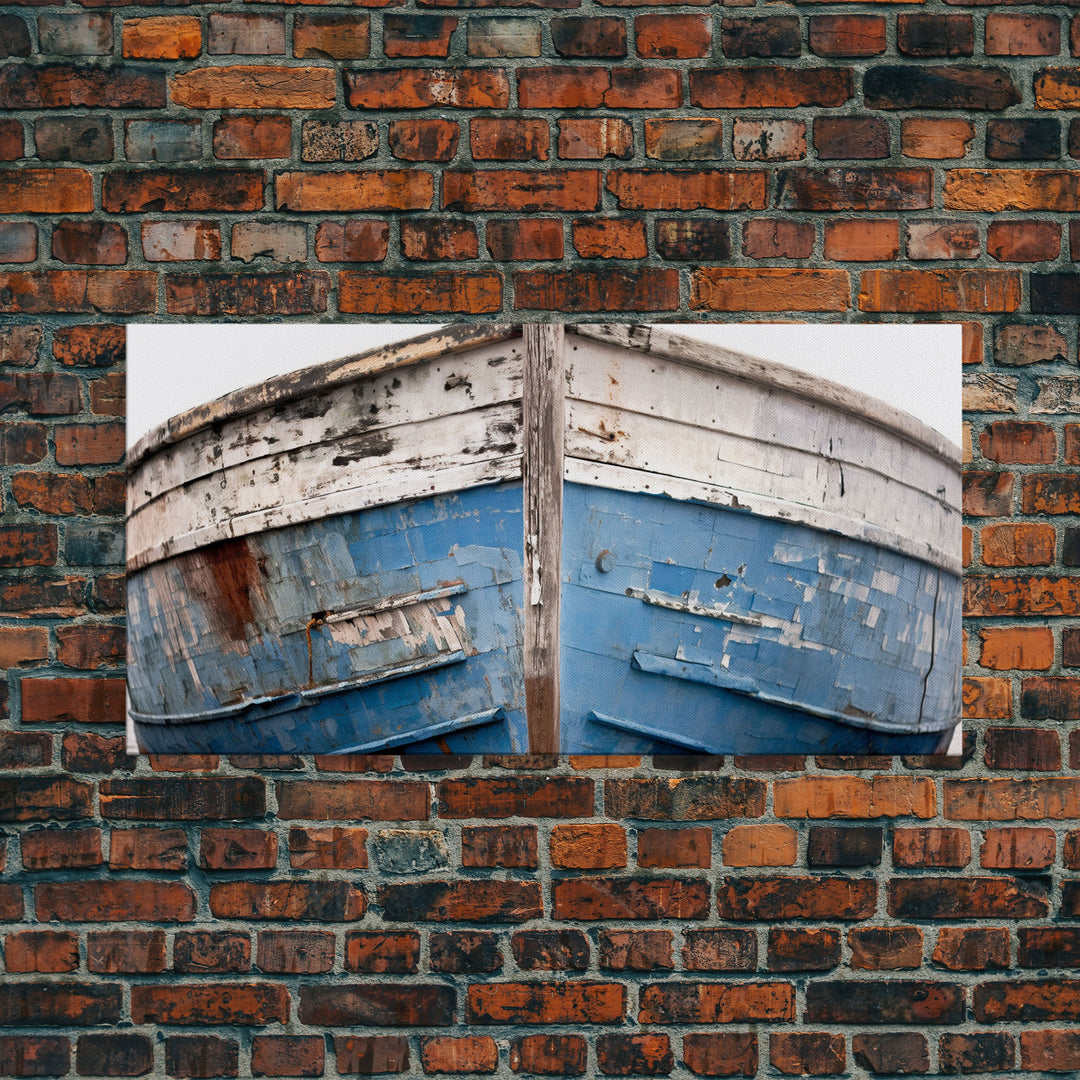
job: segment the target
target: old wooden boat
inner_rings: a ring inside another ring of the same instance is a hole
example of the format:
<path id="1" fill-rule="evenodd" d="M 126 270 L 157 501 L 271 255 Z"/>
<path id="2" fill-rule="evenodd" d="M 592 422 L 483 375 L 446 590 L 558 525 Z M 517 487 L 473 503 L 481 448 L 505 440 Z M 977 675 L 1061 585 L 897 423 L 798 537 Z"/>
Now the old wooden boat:
<path id="1" fill-rule="evenodd" d="M 942 749 L 960 716 L 960 453 L 944 438 L 904 413 L 824 380 L 648 326 L 452 326 L 411 341 L 283 376 L 184 413 L 144 437 L 129 455 L 128 578 L 129 692 L 139 745 L 152 752 L 371 752 L 397 747 L 413 752 L 725 753 L 928 752 Z"/>

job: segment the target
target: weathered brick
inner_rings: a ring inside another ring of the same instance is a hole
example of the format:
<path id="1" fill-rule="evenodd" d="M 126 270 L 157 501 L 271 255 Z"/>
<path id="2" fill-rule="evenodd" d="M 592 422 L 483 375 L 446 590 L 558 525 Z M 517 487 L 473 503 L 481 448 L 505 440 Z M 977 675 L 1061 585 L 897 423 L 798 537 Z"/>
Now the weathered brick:
<path id="1" fill-rule="evenodd" d="M 172 983 L 161 985 L 133 985 L 131 991 L 131 1013 L 134 1024 L 216 1024 L 261 1026 L 275 1021 L 284 1022 L 289 1019 L 289 995 L 286 987 L 268 983 L 202 983 L 194 984 Z"/>
<path id="2" fill-rule="evenodd" d="M 388 251 L 389 227 L 386 222 L 368 219 L 349 219 L 343 222 L 323 221 L 316 228 L 314 248 L 316 257 L 320 262 L 376 262 L 384 259 Z"/>
<path id="3" fill-rule="evenodd" d="M 526 161 L 547 159 L 549 146 L 549 125 L 545 119 L 528 118 L 475 117 L 470 122 L 470 151 L 474 160 Z"/>
<path id="4" fill-rule="evenodd" d="M 780 218 L 756 218 L 743 224 L 743 253 L 753 259 L 776 258 L 806 259 L 810 257 L 813 251 L 815 236 L 814 226 L 810 223 L 792 221 Z M 727 258 L 726 252 L 716 258 Z"/>
<path id="5" fill-rule="evenodd" d="M 195 916 L 195 896 L 191 889 L 181 882 L 159 881 L 134 881 L 114 879 L 65 882 L 46 882 L 35 885 L 35 901 L 38 918 L 42 921 L 75 922 L 139 921 L 160 922 L 190 922 Z"/>
<path id="6" fill-rule="evenodd" d="M 821 170 L 801 168 L 780 170 L 777 175 L 776 207 L 791 210 L 836 210 L 889 211 L 931 208 L 932 202 L 932 173 L 929 169 L 865 168 L 833 168 Z"/>
<path id="7" fill-rule="evenodd" d="M 498 1064 L 498 1048 L 495 1040 L 488 1036 L 435 1036 L 421 1039 L 421 1062 L 425 1074 L 455 1074 L 459 1073 L 484 1074 L 496 1071 Z"/>
<path id="8" fill-rule="evenodd" d="M 549 25 L 554 50 L 560 56 L 577 58 L 598 57 L 624 57 L 627 51 L 626 25 L 623 19 L 616 17 L 574 17 L 554 17 Z"/>
<path id="9" fill-rule="evenodd" d="M 800 23 L 797 15 L 759 18 L 723 18 L 722 23 L 721 43 L 724 55 L 732 59 L 743 59 L 751 57 L 797 57 L 801 51 L 801 38 Z"/>
<path id="10" fill-rule="evenodd" d="M 862 927 L 849 930 L 847 938 L 851 953 L 850 966 L 857 969 L 874 970 L 890 970 L 921 967 L 922 961 L 922 932 L 916 927 L 891 926 L 887 927 Z"/>
<path id="11" fill-rule="evenodd" d="M 644 829 L 637 832 L 637 861 L 639 866 L 654 868 L 676 868 L 683 867 L 710 868 L 712 864 L 712 830 L 708 828 L 694 829 Z"/>
<path id="12" fill-rule="evenodd" d="M 1059 122 L 1055 119 L 993 119 L 987 124 L 986 157 L 996 160 L 1054 160 L 1060 156 L 1061 131 Z"/>
<path id="13" fill-rule="evenodd" d="M 753 1033 L 687 1033 L 683 1039 L 683 1059 L 686 1066 L 693 1074 L 705 1076 L 741 1076 L 752 1077 L 758 1075 L 758 1050 L 757 1035 Z"/>
<path id="14" fill-rule="evenodd" d="M 1080 1069 L 1080 1033 L 1070 1030 L 1047 1030 L 1043 1031 L 1022 1031 L 1020 1037 L 1021 1067 L 1028 1070 L 1039 1070 L 1060 1072 Z"/>
<path id="15" fill-rule="evenodd" d="M 705 881 L 687 879 L 569 878 L 552 883 L 552 912 L 555 919 L 593 920 L 610 918 L 627 919 L 645 919 L 666 918 L 693 919 L 706 917 L 708 910 L 708 887 Z"/>
<path id="16" fill-rule="evenodd" d="M 649 1076 L 666 1075 L 672 1071 L 675 1063 L 668 1036 L 664 1034 L 639 1033 L 626 1035 L 618 1034 L 605 1034 L 597 1037 L 596 1047 L 598 1068 L 606 1075 L 629 1076 Z"/>
<path id="17" fill-rule="evenodd" d="M 1004 628 L 982 628 L 979 632 L 981 641 L 980 666 L 994 670 L 1045 670 L 1052 666 L 1054 657 L 1054 641 L 1053 634 L 1049 627 L 1018 627 Z M 1009 729 L 989 729 L 998 732 L 1003 732 Z"/>
<path id="18" fill-rule="evenodd" d="M 1020 280 L 1017 272 L 1000 270 L 954 269 L 928 270 L 903 269 L 865 270 L 861 276 L 859 307 L 862 311 L 909 312 L 943 311 L 985 313 L 1016 311 L 1020 304 Z"/>
<path id="19" fill-rule="evenodd" d="M 32 45 L 26 20 L 17 15 L 6 14 L 0 17 L 0 55 L 7 57 L 28 57 L 31 53 Z"/>
<path id="20" fill-rule="evenodd" d="M 956 820 L 1036 820 L 1043 817 L 1056 819 L 1080 817 L 1080 786 L 1069 778 L 1040 778 L 944 780 L 945 816 Z"/>
<path id="21" fill-rule="evenodd" d="M 751 930 L 733 929 L 713 930 L 687 930 L 684 935 L 685 943 L 682 953 L 684 967 L 688 970 L 713 971 L 753 971 L 757 965 L 757 942 L 755 933 Z"/>
<path id="22" fill-rule="evenodd" d="M 678 276 L 675 270 L 661 269 L 627 270 L 611 268 L 602 270 L 524 271 L 514 273 L 515 308 L 571 312 L 626 311 L 672 311 L 677 306 Z"/>
<path id="23" fill-rule="evenodd" d="M 940 1041 L 939 1058 L 942 1070 L 951 1073 L 977 1073 L 1012 1069 L 1015 1062 L 1014 1036 L 1004 1032 L 977 1032 L 972 1034 L 945 1034 Z"/>
<path id="24" fill-rule="evenodd" d="M 455 312 L 477 314 L 499 311 L 502 299 L 502 278 L 495 273 L 446 271 L 388 275 L 355 271 L 342 271 L 339 276 L 339 311 L 374 314 L 436 312 Z"/>
<path id="25" fill-rule="evenodd" d="M 550 840 L 550 850 L 552 865 L 562 868 L 606 868 L 627 866 L 627 846 L 625 830 L 620 825 L 592 824 L 576 825 L 557 825 L 552 830 Z"/>
<path id="26" fill-rule="evenodd" d="M 0 67 L 0 108 L 20 109 L 59 108 L 137 108 L 160 109 L 166 106 L 165 78 L 162 72 L 118 65 L 107 67 L 81 67 L 74 64 L 53 63 L 35 66 L 13 63 Z"/>
<path id="27" fill-rule="evenodd" d="M 169 60 L 192 59 L 200 55 L 202 47 L 202 31 L 199 19 L 191 16 L 181 15 L 163 15 L 138 18 L 124 19 L 122 30 L 122 53 L 125 58 L 145 60 Z"/>
<path id="28" fill-rule="evenodd" d="M 302 125 L 302 160 L 311 162 L 358 161 L 372 156 L 377 153 L 379 145 L 378 131 L 375 125 L 369 121 L 333 121 L 305 120 Z"/>
<path id="29" fill-rule="evenodd" d="M 887 124 L 882 118 L 847 116 L 843 117 L 818 117 L 814 122 L 814 146 L 819 160 L 848 159 L 880 159 L 889 157 L 889 133 Z"/>
<path id="30" fill-rule="evenodd" d="M 975 124 L 963 119 L 939 119 L 906 117 L 901 120 L 901 148 L 904 156 L 921 159 L 949 159 L 962 158 L 976 133 Z"/>
<path id="31" fill-rule="evenodd" d="M 409 1067 L 409 1041 L 405 1038 L 397 1036 L 334 1036 L 334 1048 L 338 1072 L 342 1075 L 357 1074 L 367 1075 L 408 1072 Z"/>
<path id="32" fill-rule="evenodd" d="M 300 1035 L 258 1035 L 253 1038 L 251 1052 L 251 1070 L 253 1076 L 289 1076 L 314 1077 L 323 1075 L 325 1042 L 322 1036 Z"/>
<path id="33" fill-rule="evenodd" d="M 725 866 L 771 866 L 794 865 L 798 851 L 798 836 L 795 830 L 786 825 L 779 824 L 755 825 L 736 826 L 725 833 L 722 844 L 723 858 Z"/>
<path id="34" fill-rule="evenodd" d="M 926 1036 L 913 1032 L 879 1033 L 856 1033 L 852 1039 L 852 1051 L 855 1062 L 875 1075 L 926 1073 L 930 1070 L 928 1047 Z"/>
<path id="35" fill-rule="evenodd" d="M 812 867 L 819 866 L 875 866 L 880 865 L 884 832 L 879 828 L 854 826 L 842 827 L 814 826 L 809 831 L 807 850 L 807 864 Z"/>
<path id="36" fill-rule="evenodd" d="M 378 71 L 346 71 L 344 84 L 347 105 L 352 108 L 377 109 L 416 109 L 437 107 L 501 109 L 509 104 L 509 82 L 505 71 L 497 68 L 455 69 L 401 68 Z M 328 69 L 314 69 L 331 73 Z"/>
<path id="37" fill-rule="evenodd" d="M 288 116 L 266 115 L 237 115 L 223 117 L 213 123 L 213 150 L 215 158 L 226 160 L 241 160 L 267 158 L 287 158 L 291 156 L 291 143 L 292 121 Z"/>
<path id="38" fill-rule="evenodd" d="M 326 311 L 330 286 L 329 275 L 323 272 L 299 270 L 286 272 L 191 274 L 171 274 L 166 279 L 166 309 L 170 314 L 193 316 L 235 315 L 302 315 Z"/>
<path id="39" fill-rule="evenodd" d="M 1009 931 L 1005 928 L 945 928 L 939 931 L 932 959 L 934 963 L 950 970 L 983 970 L 1004 969 L 1010 967 Z"/>
<path id="40" fill-rule="evenodd" d="M 980 864 L 987 869 L 1044 869 L 1053 863 L 1056 845 L 1054 833 L 1049 829 L 998 828 L 985 830 L 980 856 Z"/>
<path id="41" fill-rule="evenodd" d="M 1017 524 L 1006 523 L 1001 525 L 986 527 L 979 532 L 984 564 L 991 566 L 1029 566 L 1048 565 L 1053 562 L 1056 542 L 1053 526 L 1021 523 Z"/>
<path id="42" fill-rule="evenodd" d="M 911 816 L 930 818 L 935 813 L 935 788 L 931 779 L 888 776 L 864 778 L 849 776 L 815 776 L 777 780 L 774 784 L 774 809 L 777 816 L 819 818 L 849 817 L 853 818 Z"/>
<path id="43" fill-rule="evenodd" d="M 996 67 L 957 66 L 953 67 L 879 65 L 868 69 L 862 83 L 866 107 L 893 110 L 928 109 L 958 109 L 998 111 L 1020 102 L 1021 96 L 1008 70 Z"/>
<path id="44" fill-rule="evenodd" d="M 739 161 L 769 161 L 796 160 L 806 157 L 807 146 L 805 122 L 800 120 L 774 119 L 761 120 L 736 118 L 732 125 L 732 154 Z"/>
<path id="45" fill-rule="evenodd" d="M 795 1019 L 794 987 L 786 983 L 776 982 L 727 984 L 710 982 L 666 982 L 643 985 L 640 992 L 641 1007 L 638 1017 L 639 1023 L 723 1023 Z"/>
<path id="46" fill-rule="evenodd" d="M 175 935 L 173 953 L 173 970 L 186 973 L 223 972 L 242 972 L 250 969 L 251 945 L 248 934 L 235 932 L 181 931 Z"/>
<path id="47" fill-rule="evenodd" d="M 456 993 L 453 988 L 445 985 L 366 983 L 349 983 L 333 985 L 305 985 L 301 987 L 298 1014 L 301 1021 L 306 1024 L 330 1026 L 376 1025 L 381 1026 L 447 1026 L 453 1022 Z"/>
<path id="48" fill-rule="evenodd" d="M 900 14 L 897 18 L 897 39 L 899 51 L 904 54 L 919 57 L 947 57 L 972 55 L 974 47 L 973 20 L 970 15 L 944 15 Z"/>
<path id="49" fill-rule="evenodd" d="M 897 221 L 884 219 L 851 218 L 825 222 L 824 231 L 824 253 L 826 258 L 832 261 L 887 261 L 895 259 L 899 252 L 899 230 Z"/>
<path id="50" fill-rule="evenodd" d="M 1056 259 L 1061 252 L 1061 229 L 1059 223 L 1042 221 L 995 221 L 990 224 L 987 233 L 987 253 L 1000 262 L 1026 262 L 1049 261 Z"/>
<path id="51" fill-rule="evenodd" d="M 853 15 L 812 15 L 809 20 L 809 43 L 811 51 L 817 55 L 830 58 L 849 57 L 867 57 L 880 55 L 886 51 L 886 18 L 877 15 L 857 14 Z"/>
<path id="52" fill-rule="evenodd" d="M 459 880 L 380 885 L 378 891 L 378 900 L 387 921 L 476 921 L 506 923 L 522 922 L 541 915 L 540 886 L 535 882 Z"/>
<path id="53" fill-rule="evenodd" d="M 212 12 L 208 17 L 208 31 L 206 50 L 209 55 L 285 55 L 285 16 L 246 12 Z"/>
<path id="54" fill-rule="evenodd" d="M 211 885 L 209 900 L 211 913 L 222 918 L 266 919 L 332 921 L 349 921 L 363 917 L 367 904 L 364 892 L 345 881 L 275 881 L 271 882 L 237 881 Z"/>
<path id="55" fill-rule="evenodd" d="M 459 22 L 458 18 L 451 16 L 421 15 L 385 15 L 383 21 L 383 44 L 386 57 L 446 57 L 449 53 L 451 37 Z M 367 56 L 366 41 L 363 53 L 356 51 L 353 56 Z M 362 19 L 366 28 L 367 16 Z"/>
<path id="56" fill-rule="evenodd" d="M 13 264 L 34 262 L 37 257 L 38 245 L 38 233 L 37 226 L 29 222 L 0 222 L 0 262 Z"/>
<path id="57" fill-rule="evenodd" d="M 873 912 L 878 894 L 875 881 L 840 878 L 808 878 L 793 877 L 721 878 L 718 883 L 717 896 L 719 915 L 725 919 L 747 920 L 808 918 L 851 920 L 864 918 Z"/>
<path id="58" fill-rule="evenodd" d="M 985 27 L 985 53 L 989 56 L 1055 56 L 1060 52 L 1061 42 L 1060 19 L 1054 15 L 1041 15 L 992 13 L 987 16 Z"/>
<path id="59" fill-rule="evenodd" d="M 784 1075 L 836 1075 L 846 1070 L 846 1046 L 844 1036 L 821 1032 L 774 1032 L 769 1035 L 770 1065 Z"/>
<path id="60" fill-rule="evenodd" d="M 907 256 L 912 260 L 946 259 L 952 260 L 977 258 L 980 252 L 979 229 L 974 223 L 959 221 L 919 221 L 908 223 L 905 229 Z"/>
<path id="61" fill-rule="evenodd" d="M 768 932 L 768 970 L 783 972 L 829 970 L 838 966 L 841 960 L 841 940 L 839 932 L 834 929 L 773 929 Z"/>
<path id="62" fill-rule="evenodd" d="M 770 109 L 815 106 L 828 108 L 841 106 L 853 96 L 852 72 L 848 69 L 819 67 L 804 69 L 774 66 L 692 69 L 690 73 L 690 97 L 692 105 L 707 109 L 758 108 Z"/>
<path id="63" fill-rule="evenodd" d="M 700 58 L 709 56 L 712 45 L 711 21 L 708 16 L 697 14 L 654 14 L 634 16 L 635 49 L 640 57 L 649 59 Z"/>
<path id="64" fill-rule="evenodd" d="M 333 69 L 325 67 L 297 67 L 241 65 L 240 66 L 192 68 L 170 76 L 170 95 L 173 103 L 195 109 L 240 109 L 244 108 L 321 109 L 332 108 L 335 104 L 335 83 Z"/>
<path id="65" fill-rule="evenodd" d="M 690 307 L 695 310 L 779 312 L 784 311 L 844 311 L 850 307 L 850 279 L 846 271 L 829 269 L 800 269 L 772 268 L 752 269 L 704 268 L 692 272 Z"/>
<path id="66" fill-rule="evenodd" d="M 234 168 L 228 169 L 115 171 L 106 174 L 103 181 L 102 208 L 111 213 L 135 212 L 148 210 L 171 212 L 210 210 L 261 210 L 263 206 L 264 177 L 261 171 Z"/>
<path id="67" fill-rule="evenodd" d="M 407 120 L 392 120 L 387 127 L 390 152 L 396 158 L 409 161 L 448 161 L 455 155 L 460 137 L 459 125 L 449 120 L 416 118 Z"/>
<path id="68" fill-rule="evenodd" d="M 964 989 L 954 984 L 923 981 L 868 981 L 846 980 L 816 982 L 808 985 L 805 1019 L 811 1022 L 870 1024 L 895 1023 L 918 1024 L 959 1024 L 964 1016 Z"/>
<path id="69" fill-rule="evenodd" d="M 154 161 L 168 163 L 198 160 L 202 154 L 202 130 L 199 121 L 131 120 L 125 122 L 125 156 L 130 161 Z"/>
<path id="70" fill-rule="evenodd" d="M 654 109 L 678 108 L 682 103 L 682 89 L 678 70 L 665 68 L 546 67 L 542 68 L 523 68 L 518 71 L 518 98 L 520 108 L 539 109 L 611 108 Z"/>
<path id="71" fill-rule="evenodd" d="M 178 829 L 141 828 L 141 829 L 111 830 L 109 866 L 114 870 L 184 870 L 187 865 L 185 831 Z"/>
<path id="72" fill-rule="evenodd" d="M 645 120 L 646 155 L 652 158 L 672 161 L 717 159 L 724 156 L 723 135 L 723 121 L 713 118 L 691 119 L 666 118 Z"/>
<path id="73" fill-rule="evenodd" d="M 165 1066 L 167 1075 L 172 1077 L 191 1078 L 198 1080 L 210 1080 L 217 1077 L 236 1077 L 238 1072 L 239 1045 L 236 1040 L 204 1035 L 190 1036 L 168 1036 L 165 1040 Z"/>
<path id="74" fill-rule="evenodd" d="M 512 1071 L 540 1075 L 583 1075 L 586 1069 L 587 1043 L 582 1035 L 569 1034 L 565 1035 L 536 1035 L 520 1036 L 511 1041 L 509 1062 Z"/>
<path id="75" fill-rule="evenodd" d="M 581 930 L 538 930 L 517 932 L 512 935 L 511 946 L 515 961 L 521 970 L 584 970 L 588 967 L 590 951 L 588 940 Z"/>
<path id="76" fill-rule="evenodd" d="M 558 155 L 561 159 L 584 160 L 599 160 L 609 157 L 625 159 L 631 156 L 633 145 L 633 133 L 629 122 L 623 118 L 609 117 L 605 118 L 591 117 L 572 118 L 561 117 L 557 120 L 558 128 Z"/>
<path id="77" fill-rule="evenodd" d="M 1050 979 L 985 982 L 973 989 L 973 1003 L 975 1018 L 982 1023 L 992 1023 L 1010 1020 L 1076 1020 L 1080 1015 L 1080 983 L 1075 979 Z"/>
<path id="78" fill-rule="evenodd" d="M 3 953 L 6 971 L 10 973 L 64 973 L 76 970 L 79 965 L 79 952 L 78 935 L 68 931 L 53 931 L 28 930 L 5 935 Z"/>
<path id="79" fill-rule="evenodd" d="M 256 958 L 256 964 L 259 969 L 268 973 L 313 974 L 328 972 L 334 966 L 335 938 L 332 933 L 294 930 L 290 931 L 259 931 Z"/>
<path id="80" fill-rule="evenodd" d="M 503 964 L 503 955 L 499 947 L 499 939 L 495 934 L 480 932 L 433 932 L 429 939 L 429 960 L 432 971 L 455 972 L 489 972 L 499 970 Z"/>
<path id="81" fill-rule="evenodd" d="M 658 968 L 669 969 L 673 968 L 672 933 L 667 930 L 603 930 L 599 930 L 599 965 L 601 969 L 614 970 L 650 971 Z"/>
<path id="82" fill-rule="evenodd" d="M 1035 879 L 977 878 L 938 878 L 906 878 L 893 880 L 887 884 L 889 914 L 901 918 L 961 918 L 1044 917 L 1050 912 L 1044 884 Z"/>

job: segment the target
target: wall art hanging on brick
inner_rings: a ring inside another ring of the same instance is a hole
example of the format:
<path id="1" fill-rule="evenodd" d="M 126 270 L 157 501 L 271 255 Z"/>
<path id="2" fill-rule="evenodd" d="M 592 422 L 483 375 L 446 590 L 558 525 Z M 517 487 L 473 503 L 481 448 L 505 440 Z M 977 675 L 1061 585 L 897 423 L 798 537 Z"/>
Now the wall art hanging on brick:
<path id="1" fill-rule="evenodd" d="M 127 556 L 128 679 L 135 744 L 155 752 L 377 752 L 400 746 L 414 753 L 932 752 L 947 749 L 960 717 L 960 327 L 776 328 L 772 333 L 798 364 L 836 375 L 845 341 L 861 380 L 910 406 L 920 400 L 958 440 L 857 389 L 787 366 L 710 344 L 657 325 L 459 325 L 313 366 L 305 363 L 323 328 L 268 337 L 268 368 L 287 371 L 206 403 L 204 387 L 228 376 L 229 355 L 250 337 L 243 326 L 139 327 L 129 351 L 132 408 L 154 408 L 159 424 L 129 433 Z M 915 354 L 923 356 L 921 396 L 898 390 Z M 158 372 L 183 370 L 180 397 L 199 404 L 182 412 Z"/>

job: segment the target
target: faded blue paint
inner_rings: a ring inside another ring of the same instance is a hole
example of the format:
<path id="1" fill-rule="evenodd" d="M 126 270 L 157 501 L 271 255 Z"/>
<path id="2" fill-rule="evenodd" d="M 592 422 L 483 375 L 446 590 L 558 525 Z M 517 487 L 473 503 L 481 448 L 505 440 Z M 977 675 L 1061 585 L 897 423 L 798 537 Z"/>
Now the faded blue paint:
<path id="1" fill-rule="evenodd" d="M 571 753 L 665 753 L 929 752 L 959 713 L 960 581 L 926 564 L 864 543 L 743 512 L 567 483 L 564 489 L 562 636 L 562 748 Z M 244 540 L 244 560 L 228 570 L 255 575 L 234 598 L 232 618 L 222 614 L 222 579 L 208 570 L 208 549 L 158 564 L 129 577 L 130 686 L 142 744 L 154 751 L 371 751 L 406 745 L 416 752 L 520 752 L 527 749 L 522 668 L 522 485 L 500 484 L 266 532 Z M 335 639 L 323 618 L 407 595 L 433 613 L 461 612 L 465 638 L 460 647 L 393 636 L 356 643 Z"/>
<path id="2" fill-rule="evenodd" d="M 841 751 L 925 752 L 936 748 L 959 714 L 960 581 L 929 565 L 871 545 L 744 512 L 568 483 L 564 488 L 562 631 L 562 725 L 564 745 L 580 753 L 660 752 L 691 749 L 719 753 L 759 753 Z M 601 551 L 609 552 L 607 573 L 596 565 Z"/>
<path id="3" fill-rule="evenodd" d="M 375 508 L 246 537 L 244 568 L 258 568 L 238 607 L 251 613 L 251 620 L 223 617 L 220 591 L 206 569 L 206 550 L 159 563 L 128 578 L 130 689 L 142 744 L 152 751 L 369 751 L 408 743 L 416 751 L 438 752 L 437 735 L 455 752 L 519 752 L 527 749 L 521 662 L 522 554 L 522 485 L 501 483 L 391 507 Z M 395 636 L 358 645 L 336 640 L 318 616 L 360 609 L 406 593 L 441 615 L 459 607 L 464 624 L 465 647 L 441 651 L 434 638 L 409 645 Z M 151 719 L 185 717 L 187 722 L 164 724 Z"/>

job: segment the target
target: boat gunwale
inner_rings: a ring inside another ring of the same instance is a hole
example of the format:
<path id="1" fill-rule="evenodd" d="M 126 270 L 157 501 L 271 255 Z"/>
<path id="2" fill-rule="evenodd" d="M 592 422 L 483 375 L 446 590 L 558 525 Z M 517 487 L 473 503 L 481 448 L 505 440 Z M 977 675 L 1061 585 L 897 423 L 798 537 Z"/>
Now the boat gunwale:
<path id="1" fill-rule="evenodd" d="M 173 416 L 145 433 L 126 454 L 126 466 L 129 474 L 155 454 L 211 427 L 365 378 L 522 336 L 522 324 L 473 324 L 451 323 L 426 334 L 289 372 L 234 391 Z M 872 396 L 784 364 L 687 337 L 667 329 L 668 324 L 578 323 L 565 325 L 567 332 L 618 347 L 624 347 L 812 400 L 891 432 L 958 468 L 962 465 L 960 447 L 919 419 Z"/>

